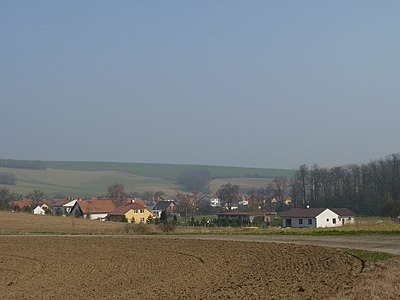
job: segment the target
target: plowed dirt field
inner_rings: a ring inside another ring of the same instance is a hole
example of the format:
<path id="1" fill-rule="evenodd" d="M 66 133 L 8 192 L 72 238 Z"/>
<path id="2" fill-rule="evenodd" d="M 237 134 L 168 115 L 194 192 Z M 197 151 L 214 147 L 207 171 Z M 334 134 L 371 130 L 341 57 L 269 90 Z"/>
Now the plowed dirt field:
<path id="1" fill-rule="evenodd" d="M 375 270 L 367 270 L 360 260 L 348 254 L 343 250 L 313 246 L 252 242 L 174 239 L 80 236 L 0 236 L 0 299 L 7 299 L 189 299 L 326 299 L 340 295 L 342 299 L 352 295 L 352 289 L 366 281 Z"/>

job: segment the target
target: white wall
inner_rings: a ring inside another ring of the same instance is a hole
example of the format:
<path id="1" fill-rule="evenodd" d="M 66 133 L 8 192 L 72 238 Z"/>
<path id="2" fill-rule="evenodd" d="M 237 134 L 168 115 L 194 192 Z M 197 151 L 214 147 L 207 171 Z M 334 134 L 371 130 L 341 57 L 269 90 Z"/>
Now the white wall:
<path id="1" fill-rule="evenodd" d="M 339 220 L 339 216 L 335 213 L 329 209 L 326 209 L 316 217 L 317 220 L 316 227 L 320 228 L 333 227 L 337 227 L 342 225 L 341 221 Z M 333 222 L 336 221 L 336 223 Z"/>
<path id="2" fill-rule="evenodd" d="M 283 218 L 282 221 L 282 226 L 285 227 L 286 227 L 286 219 L 291 219 L 291 227 L 300 228 L 314 228 L 315 226 L 315 218 Z M 309 220 L 311 220 L 311 224 L 309 224 Z"/>
<path id="3" fill-rule="evenodd" d="M 218 198 L 211 198 L 210 201 L 210 205 L 213 207 L 219 207 L 220 205 L 220 199 Z"/>
<path id="4" fill-rule="evenodd" d="M 319 227 L 317 228 L 338 227 L 344 224 L 349 224 L 354 223 L 354 217 L 346 217 L 342 218 L 338 215 L 329 209 L 326 209 L 315 218 L 283 218 L 282 221 L 282 227 L 286 227 L 286 220 L 291 219 L 291 227 L 298 228 L 312 228 Z M 309 220 L 311 220 L 311 224 L 309 224 Z M 335 224 L 334 222 L 335 219 Z"/>
<path id="5" fill-rule="evenodd" d="M 38 206 L 33 210 L 33 214 L 38 215 L 45 215 L 45 211 L 40 207 Z"/>
<path id="6" fill-rule="evenodd" d="M 355 221 L 354 217 L 344 217 L 340 219 L 340 223 L 344 225 L 347 224 L 353 224 Z"/>
<path id="7" fill-rule="evenodd" d="M 108 214 L 109 213 L 92 213 L 94 214 L 90 214 L 90 219 L 93 220 L 101 219 L 105 219 Z M 83 218 L 87 218 L 87 214 L 85 214 L 84 213 Z"/>

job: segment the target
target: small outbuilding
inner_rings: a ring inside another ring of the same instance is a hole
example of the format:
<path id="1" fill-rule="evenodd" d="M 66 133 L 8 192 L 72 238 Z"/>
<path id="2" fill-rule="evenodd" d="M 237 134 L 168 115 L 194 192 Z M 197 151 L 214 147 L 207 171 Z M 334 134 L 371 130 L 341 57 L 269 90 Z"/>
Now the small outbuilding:
<path id="1" fill-rule="evenodd" d="M 228 211 L 230 212 L 226 212 L 218 213 L 217 216 L 219 220 L 234 221 L 238 222 L 240 224 L 263 223 L 266 225 L 270 224 L 272 219 L 276 217 L 276 213 L 272 212 L 238 212 Z"/>
<path id="2" fill-rule="evenodd" d="M 35 210 L 34 208 L 32 212 L 32 213 L 36 215 L 45 215 L 45 210 L 40 206 L 36 206 Z"/>

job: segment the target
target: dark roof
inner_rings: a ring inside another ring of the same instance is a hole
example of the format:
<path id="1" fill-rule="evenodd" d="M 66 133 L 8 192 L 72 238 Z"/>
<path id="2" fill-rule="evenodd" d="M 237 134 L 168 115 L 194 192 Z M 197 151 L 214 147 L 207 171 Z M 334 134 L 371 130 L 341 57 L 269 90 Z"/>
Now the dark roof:
<path id="1" fill-rule="evenodd" d="M 342 217 L 349 216 L 355 216 L 355 213 L 350 210 L 351 209 L 345 208 L 293 208 L 288 211 L 281 214 L 282 217 L 306 218 L 313 218 L 317 216 L 324 211 L 324 210 L 329 209 L 338 215 Z"/>
<path id="2" fill-rule="evenodd" d="M 129 203 L 118 207 L 109 213 L 109 215 L 114 215 L 116 216 L 121 215 L 121 216 L 126 214 L 126 213 L 132 209 L 143 209 L 147 208 L 145 206 L 140 204 L 141 203 Z"/>
<path id="3" fill-rule="evenodd" d="M 261 216 L 270 215 L 274 215 L 274 213 L 268 212 L 223 212 L 216 215 L 221 216 Z"/>
<path id="4" fill-rule="evenodd" d="M 349 209 L 347 208 L 333 208 L 329 209 L 331 210 L 340 216 L 343 217 L 355 216 L 355 213 Z"/>
<path id="5" fill-rule="evenodd" d="M 163 201 L 158 201 L 154 207 L 153 206 L 153 210 L 161 210 L 163 211 L 168 209 L 171 204 L 171 203 L 175 204 L 174 201 L 167 201 L 161 200 Z"/>
<path id="6" fill-rule="evenodd" d="M 313 218 L 317 216 L 325 210 L 328 208 L 293 208 L 288 211 L 281 214 L 282 217 L 286 217 L 305 218 Z"/>
<path id="7" fill-rule="evenodd" d="M 55 207 L 60 207 L 67 203 L 71 202 L 72 201 L 74 200 L 62 199 L 62 200 L 58 200 L 54 203 L 53 204 L 52 206 Z"/>

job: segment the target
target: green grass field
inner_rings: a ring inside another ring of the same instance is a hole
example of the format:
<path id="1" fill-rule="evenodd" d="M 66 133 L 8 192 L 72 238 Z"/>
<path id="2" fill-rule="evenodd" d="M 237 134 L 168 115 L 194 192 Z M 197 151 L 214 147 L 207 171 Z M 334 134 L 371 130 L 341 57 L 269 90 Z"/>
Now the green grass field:
<path id="1" fill-rule="evenodd" d="M 272 178 L 278 176 L 285 176 L 289 177 L 293 176 L 295 170 L 285 169 L 257 168 L 232 167 L 226 166 L 189 165 L 171 164 L 130 163 L 112 162 L 76 162 L 54 161 L 43 161 L 47 168 L 56 169 L 82 171 L 118 171 L 141 176 L 164 179 L 165 180 L 175 180 L 176 176 L 188 169 L 205 169 L 209 171 L 212 177 L 232 178 L 233 177 L 259 177 Z"/>
<path id="2" fill-rule="evenodd" d="M 213 177 L 218 177 L 210 183 L 211 191 L 215 192 L 223 183 L 231 182 L 238 185 L 243 189 L 254 187 L 265 187 L 276 176 L 290 176 L 294 175 L 294 170 L 213 166 L 132 163 L 93 162 L 42 161 L 46 166 L 47 170 L 39 170 L 0 168 L 0 171 L 16 174 L 17 180 L 17 185 L 0 185 L 0 188 L 6 188 L 13 192 L 25 195 L 36 189 L 44 191 L 50 197 L 59 194 L 70 196 L 82 197 L 107 194 L 108 186 L 115 183 L 123 184 L 127 192 L 133 191 L 141 193 L 147 191 L 163 191 L 168 197 L 183 189 L 176 184 L 176 176 L 188 169 L 207 169 Z M 249 178 L 253 176 L 257 178 Z"/>
<path id="3" fill-rule="evenodd" d="M 178 186 L 171 182 L 157 178 L 146 177 L 115 171 L 76 171 L 56 169 L 38 170 L 6 169 L 0 168 L 0 171 L 4 170 L 14 173 L 17 177 L 17 185 L 0 185 L 0 188 L 6 188 L 12 191 L 25 195 L 35 189 L 42 190 L 50 197 L 56 194 L 62 194 L 70 196 L 81 197 L 99 195 L 106 195 L 108 186 L 114 183 L 122 183 L 127 192 L 134 191 L 138 192 L 162 190 L 166 193 L 172 193 L 176 190 L 180 190 Z"/>
<path id="4" fill-rule="evenodd" d="M 400 235 L 400 224 L 393 222 L 389 217 L 357 217 L 355 223 L 343 226 L 331 228 L 280 228 L 281 223 L 281 218 L 278 218 L 271 223 L 273 223 L 272 227 L 267 228 L 247 227 L 210 227 L 206 230 L 199 230 L 195 227 L 191 232 L 190 228 L 184 232 L 178 233 L 179 234 L 201 234 L 242 235 L 288 235 L 311 236 L 332 236 L 355 235 L 369 235 L 373 234 L 384 235 Z M 208 219 L 216 218 L 216 215 L 210 215 L 206 216 L 198 216 L 194 218 L 199 221 L 204 217 Z M 179 221 L 183 223 L 185 218 L 182 216 Z"/>

